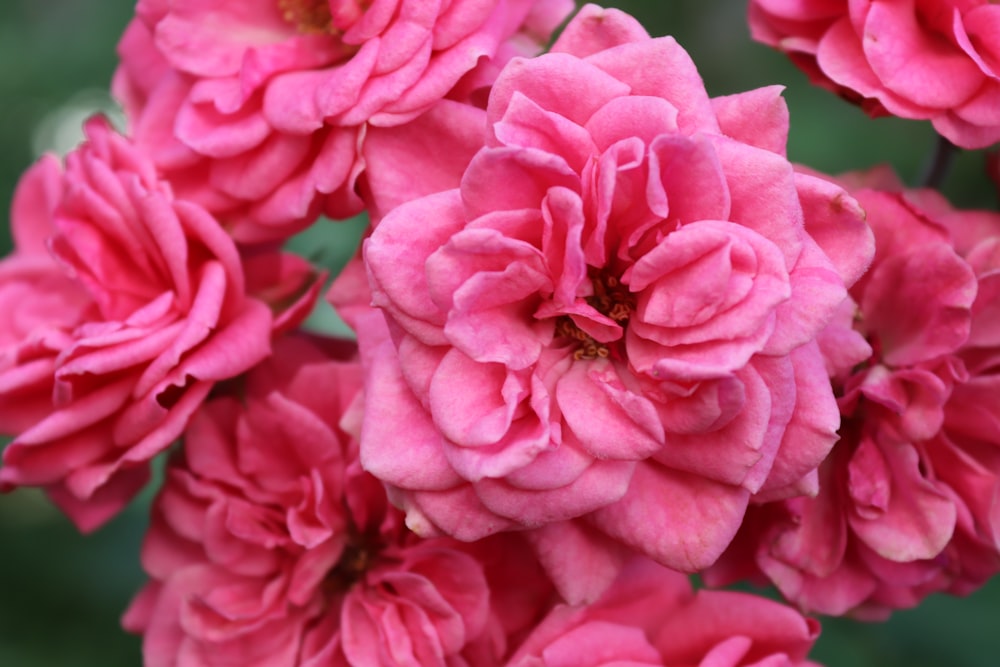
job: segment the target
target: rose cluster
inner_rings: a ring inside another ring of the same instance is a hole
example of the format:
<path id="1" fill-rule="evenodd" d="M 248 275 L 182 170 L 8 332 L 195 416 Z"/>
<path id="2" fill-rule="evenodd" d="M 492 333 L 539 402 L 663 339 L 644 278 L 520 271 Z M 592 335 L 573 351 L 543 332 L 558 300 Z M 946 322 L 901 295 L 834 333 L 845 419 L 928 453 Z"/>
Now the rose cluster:
<path id="1" fill-rule="evenodd" d="M 15 437 L 3 454 L 0 487 L 41 486 L 83 531 L 104 524 L 146 485 L 152 459 L 167 458 L 141 557 L 149 580 L 123 616 L 124 627 L 141 635 L 148 666 L 324 666 L 805 665 L 819 625 L 791 607 L 743 593 L 693 589 L 686 576 L 697 571 L 713 586 L 745 578 L 769 581 L 804 611 L 878 618 L 938 591 L 967 594 L 1000 570 L 1000 435 L 1000 310 L 1000 213 L 954 209 L 936 190 L 906 188 L 886 169 L 832 177 L 788 161 L 789 114 L 778 85 L 712 98 L 687 52 L 671 37 L 653 37 L 624 12 L 560 0 L 141 0 L 121 41 L 113 87 L 128 120 L 123 133 L 98 116 L 86 122 L 84 142 L 63 159 L 47 155 L 24 173 L 11 210 L 15 250 L 0 266 L 0 430 Z M 1000 139 L 999 10 L 986 3 L 756 2 L 749 9 L 754 35 L 790 53 L 817 81 L 873 111 L 929 120 L 952 143 L 979 148 Z M 328 275 L 282 247 L 294 233 L 364 212 L 370 222 L 364 243 L 326 294 L 356 337 L 345 340 L 303 329 Z"/>

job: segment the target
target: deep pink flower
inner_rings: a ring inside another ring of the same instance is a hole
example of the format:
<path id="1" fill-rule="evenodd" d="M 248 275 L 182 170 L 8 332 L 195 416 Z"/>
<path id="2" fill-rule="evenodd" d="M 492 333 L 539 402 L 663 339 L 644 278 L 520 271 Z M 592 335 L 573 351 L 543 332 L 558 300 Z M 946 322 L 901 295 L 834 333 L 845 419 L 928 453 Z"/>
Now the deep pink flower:
<path id="1" fill-rule="evenodd" d="M 819 634 L 819 624 L 778 603 L 748 594 L 707 590 L 693 591 L 687 577 L 645 560 L 635 560 L 626 567 L 620 576 L 597 602 L 582 607 L 558 606 L 541 622 L 508 663 L 508 667 L 677 667 L 697 665 L 717 667 L 815 665 L 805 657 Z"/>
<path id="2" fill-rule="evenodd" d="M 839 394 L 844 421 L 840 440 L 821 469 L 820 493 L 814 498 L 798 498 L 753 509 L 733 548 L 707 578 L 715 584 L 753 574 L 753 562 L 789 598 L 808 610 L 881 619 L 894 609 L 911 607 L 932 592 L 969 593 L 1000 570 L 1000 540 L 997 531 L 1000 472 L 996 430 L 1000 409 L 990 398 L 997 388 L 996 362 L 1000 340 L 1000 320 L 994 307 L 1000 242 L 1000 214 L 953 210 L 939 194 L 928 190 L 906 192 L 890 185 L 889 190 L 858 189 L 853 192 L 865 209 L 876 236 L 876 256 L 870 272 L 852 288 L 857 310 L 832 324 L 821 338 Z M 848 179 L 864 186 L 886 179 L 877 173 Z M 871 344 L 870 352 L 856 342 L 862 336 Z"/>
<path id="3" fill-rule="evenodd" d="M 354 186 L 369 154 L 364 148 L 368 135 L 414 120 L 449 94 L 465 102 L 492 79 L 491 71 L 514 55 L 535 53 L 573 6 L 570 0 L 376 0 L 369 2 L 347 0 L 142 0 L 118 47 L 122 61 L 113 88 L 124 104 L 135 138 L 176 185 L 181 196 L 197 201 L 222 219 L 236 237 L 244 241 L 283 238 L 311 223 L 321 212 L 334 218 L 354 215 L 363 208 Z"/>
<path id="4" fill-rule="evenodd" d="M 53 157 L 43 158 L 23 179 L 16 193 L 13 220 L 17 250 L 0 265 L 0 297 L 5 313 L 0 341 L 0 430 L 18 436 L 5 451 L 0 483 L 4 488 L 23 485 L 43 486 L 82 529 L 91 529 L 115 513 L 146 481 L 146 463 L 178 437 L 188 418 L 216 382 L 240 374 L 269 354 L 272 314 L 263 302 L 246 296 L 243 270 L 237 249 L 218 223 L 200 207 L 174 198 L 168 185 L 158 179 L 153 165 L 97 117 L 86 124 L 87 142 L 67 156 L 64 170 Z"/>
<path id="5" fill-rule="evenodd" d="M 548 55 L 512 61 L 498 77 L 488 104 L 487 143 L 466 170 L 461 187 L 403 204 L 386 215 L 364 247 L 374 301 L 389 322 L 391 342 L 374 319 L 362 319 L 361 339 L 370 395 L 362 441 L 363 465 L 389 485 L 411 528 L 424 535 L 446 533 L 467 541 L 508 529 L 536 528 L 541 551 L 559 559 L 560 522 L 586 517 L 577 538 L 597 544 L 611 537 L 674 567 L 692 571 L 710 564 L 732 538 L 751 495 L 782 497 L 814 488 L 815 469 L 832 445 L 840 419 L 815 339 L 869 261 L 871 240 L 856 203 L 841 189 L 821 179 L 795 173 L 784 154 L 788 115 L 776 87 L 710 100 L 689 56 L 670 38 L 652 39 L 625 13 L 588 6 L 570 24 Z M 587 570 L 569 557 L 564 566 L 550 562 L 550 573 Z M 595 575 L 594 568 L 567 577 L 580 586 Z"/>
<path id="6" fill-rule="evenodd" d="M 222 396 L 203 405 L 185 435 L 183 457 L 174 458 L 154 507 L 152 526 L 143 547 L 143 563 L 152 580 L 136 598 L 124 621 L 127 628 L 143 634 L 146 666 L 240 666 L 353 665 L 360 667 L 408 665 L 495 665 L 508 650 L 508 637 L 517 638 L 543 613 L 553 594 L 526 545 L 510 536 L 471 546 L 445 539 L 421 540 L 404 528 L 401 514 L 389 504 L 382 486 L 359 467 L 356 440 L 345 430 L 358 420 L 361 368 L 350 357 L 352 346 L 291 336 L 276 343 L 274 356 L 247 375 L 239 396 Z"/>
<path id="7" fill-rule="evenodd" d="M 987 0 L 907 0 L 888 2 L 873 0 L 751 0 L 749 17 L 753 38 L 783 51 L 818 84 L 859 103 L 872 115 L 890 114 L 904 118 L 931 120 L 936 130 L 950 141 L 965 148 L 981 148 L 1000 141 L 1000 7 Z"/>

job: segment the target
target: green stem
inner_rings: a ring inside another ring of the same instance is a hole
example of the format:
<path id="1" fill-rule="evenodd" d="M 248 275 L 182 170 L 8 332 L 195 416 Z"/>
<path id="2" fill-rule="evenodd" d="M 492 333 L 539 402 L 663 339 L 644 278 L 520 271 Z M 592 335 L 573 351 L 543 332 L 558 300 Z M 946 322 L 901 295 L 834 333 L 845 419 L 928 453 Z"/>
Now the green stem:
<path id="1" fill-rule="evenodd" d="M 956 146 L 939 134 L 933 153 L 924 170 L 920 183 L 921 187 L 940 189 L 950 170 L 958 150 Z"/>

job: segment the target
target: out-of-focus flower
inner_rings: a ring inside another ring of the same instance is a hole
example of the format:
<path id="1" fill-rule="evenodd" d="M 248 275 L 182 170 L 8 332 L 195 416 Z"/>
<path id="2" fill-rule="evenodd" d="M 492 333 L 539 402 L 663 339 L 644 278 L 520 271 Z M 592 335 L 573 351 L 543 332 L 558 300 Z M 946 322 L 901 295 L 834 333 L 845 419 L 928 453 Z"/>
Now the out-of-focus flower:
<path id="1" fill-rule="evenodd" d="M 18 248 L 0 264 L 0 294 L 4 315 L 0 344 L 0 430 L 18 436 L 5 451 L 0 483 L 5 488 L 24 485 L 43 486 L 83 530 L 92 529 L 117 512 L 147 479 L 147 462 L 177 439 L 187 420 L 216 382 L 241 374 L 269 354 L 273 315 L 265 303 L 246 295 L 243 268 L 236 247 L 212 216 L 196 205 L 174 198 L 168 185 L 157 178 L 154 165 L 98 117 L 86 124 L 87 142 L 67 156 L 64 170 L 53 156 L 45 157 L 25 175 L 17 191 L 12 223 Z"/>
<path id="2" fill-rule="evenodd" d="M 895 2 L 832 0 L 751 0 L 749 17 L 753 38 L 783 51 L 818 84 L 860 104 L 872 116 L 891 114 L 902 118 L 931 120 L 936 130 L 954 144 L 967 148 L 981 148 L 1000 141 L 1000 7 L 987 0 L 908 0 Z"/>
<path id="3" fill-rule="evenodd" d="M 990 398 L 996 389 L 1000 323 L 994 303 L 1000 272 L 1000 214 L 954 210 L 933 190 L 905 191 L 878 173 L 844 178 L 859 188 L 851 191 L 863 205 L 876 236 L 876 257 L 870 272 L 852 288 L 857 310 L 831 325 L 821 338 L 839 394 L 844 421 L 840 441 L 821 469 L 820 495 L 770 504 L 751 510 L 741 535 L 708 580 L 718 584 L 751 573 L 756 566 L 789 598 L 810 611 L 881 619 L 894 609 L 911 607 L 932 592 L 969 593 L 1000 569 L 997 497 L 1000 492 L 1000 461 L 996 431 L 1000 410 Z M 872 346 L 869 353 L 858 339 L 862 337 Z M 865 189 L 876 184 L 890 189 Z M 862 354 L 843 354 L 852 348 Z"/>
<path id="4" fill-rule="evenodd" d="M 552 590 L 524 541 L 508 535 L 473 546 L 446 539 L 421 540 L 404 528 L 401 514 L 389 505 L 382 485 L 359 467 L 356 441 L 347 431 L 356 422 L 362 370 L 350 357 L 354 346 L 291 336 L 276 343 L 274 355 L 245 378 L 237 396 L 221 396 L 203 405 L 185 435 L 183 456 L 173 459 L 154 507 L 152 525 L 143 548 L 143 565 L 153 579 L 134 601 L 124 620 L 126 627 L 142 634 L 146 666 L 242 666 L 345 665 L 368 667 L 407 665 L 496 665 L 508 651 L 508 639 L 519 639 L 550 604 Z"/>
<path id="5" fill-rule="evenodd" d="M 354 186 L 366 162 L 363 146 L 369 133 L 412 121 L 448 95 L 472 103 L 478 89 L 489 84 L 498 65 L 516 55 L 535 53 L 572 8 L 571 0 L 375 0 L 369 3 L 350 0 L 142 0 L 118 48 L 122 60 L 113 88 L 124 104 L 135 139 L 175 184 L 180 195 L 198 202 L 219 217 L 239 240 L 251 242 L 286 237 L 310 224 L 321 213 L 336 218 L 352 216 L 364 208 Z"/>
<path id="6" fill-rule="evenodd" d="M 795 173 L 784 154 L 788 118 L 777 87 L 711 100 L 687 54 L 670 38 L 651 39 L 626 13 L 587 6 L 570 24 L 547 56 L 513 60 L 497 78 L 488 106 L 487 146 L 474 157 L 458 188 L 412 201 L 390 211 L 364 246 L 374 302 L 385 314 L 392 340 L 372 317 L 359 333 L 371 396 L 362 437 L 362 464 L 389 485 L 392 499 L 406 510 L 408 525 L 422 535 L 449 534 L 468 541 L 503 530 L 531 528 L 553 576 L 563 576 L 567 598 L 592 595 L 615 571 L 563 553 L 557 544 L 574 530 L 582 545 L 619 541 L 671 566 L 690 571 L 710 564 L 735 534 L 750 496 L 782 497 L 815 488 L 815 470 L 834 442 L 839 417 L 815 336 L 826 325 L 870 260 L 871 238 L 856 202 L 842 189 L 820 178 Z"/>
<path id="7" fill-rule="evenodd" d="M 686 576 L 644 560 L 636 560 L 628 564 L 614 584 L 593 604 L 580 607 L 556 606 L 520 647 L 508 663 L 508 667 L 678 667 L 692 665 L 719 667 L 760 666 L 788 667 L 814 665 L 806 657 L 819 633 L 818 623 L 779 603 L 748 594 L 705 590 L 693 591 Z"/>

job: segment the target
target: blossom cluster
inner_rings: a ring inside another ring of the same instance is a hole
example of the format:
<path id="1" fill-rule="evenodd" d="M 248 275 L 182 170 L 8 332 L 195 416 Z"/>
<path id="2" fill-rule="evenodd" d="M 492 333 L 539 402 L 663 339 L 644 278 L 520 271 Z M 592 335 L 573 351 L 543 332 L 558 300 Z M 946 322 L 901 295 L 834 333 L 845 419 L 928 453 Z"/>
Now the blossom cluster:
<path id="1" fill-rule="evenodd" d="M 907 188 L 886 168 L 831 177 L 788 160 L 789 116 L 779 85 L 712 98 L 687 52 L 672 37 L 652 37 L 626 12 L 562 0 L 140 0 L 121 41 L 113 86 L 128 121 L 122 132 L 98 115 L 85 123 L 85 141 L 62 159 L 46 155 L 23 174 L 10 215 L 16 249 L 0 265 L 0 430 L 15 437 L 3 454 L 0 488 L 40 487 L 83 531 L 114 517 L 147 483 L 154 458 L 167 458 L 141 557 L 149 579 L 123 616 L 150 666 L 297 666 L 804 665 L 820 626 L 802 611 L 880 619 L 935 592 L 969 593 L 1000 570 L 1000 385 L 1000 212 L 957 210 L 932 188 Z M 755 37 L 787 52 L 818 82 L 878 113 L 928 120 L 953 144 L 976 149 L 1000 140 L 1000 7 L 978 2 L 901 3 L 753 0 L 748 18 Z M 364 212 L 370 222 L 365 241 L 325 294 L 356 337 L 337 339 L 303 328 L 329 276 L 284 247 L 294 233 Z M 772 582 L 794 607 L 744 593 L 693 588 L 686 575 L 698 572 L 711 587 L 743 579 Z"/>

